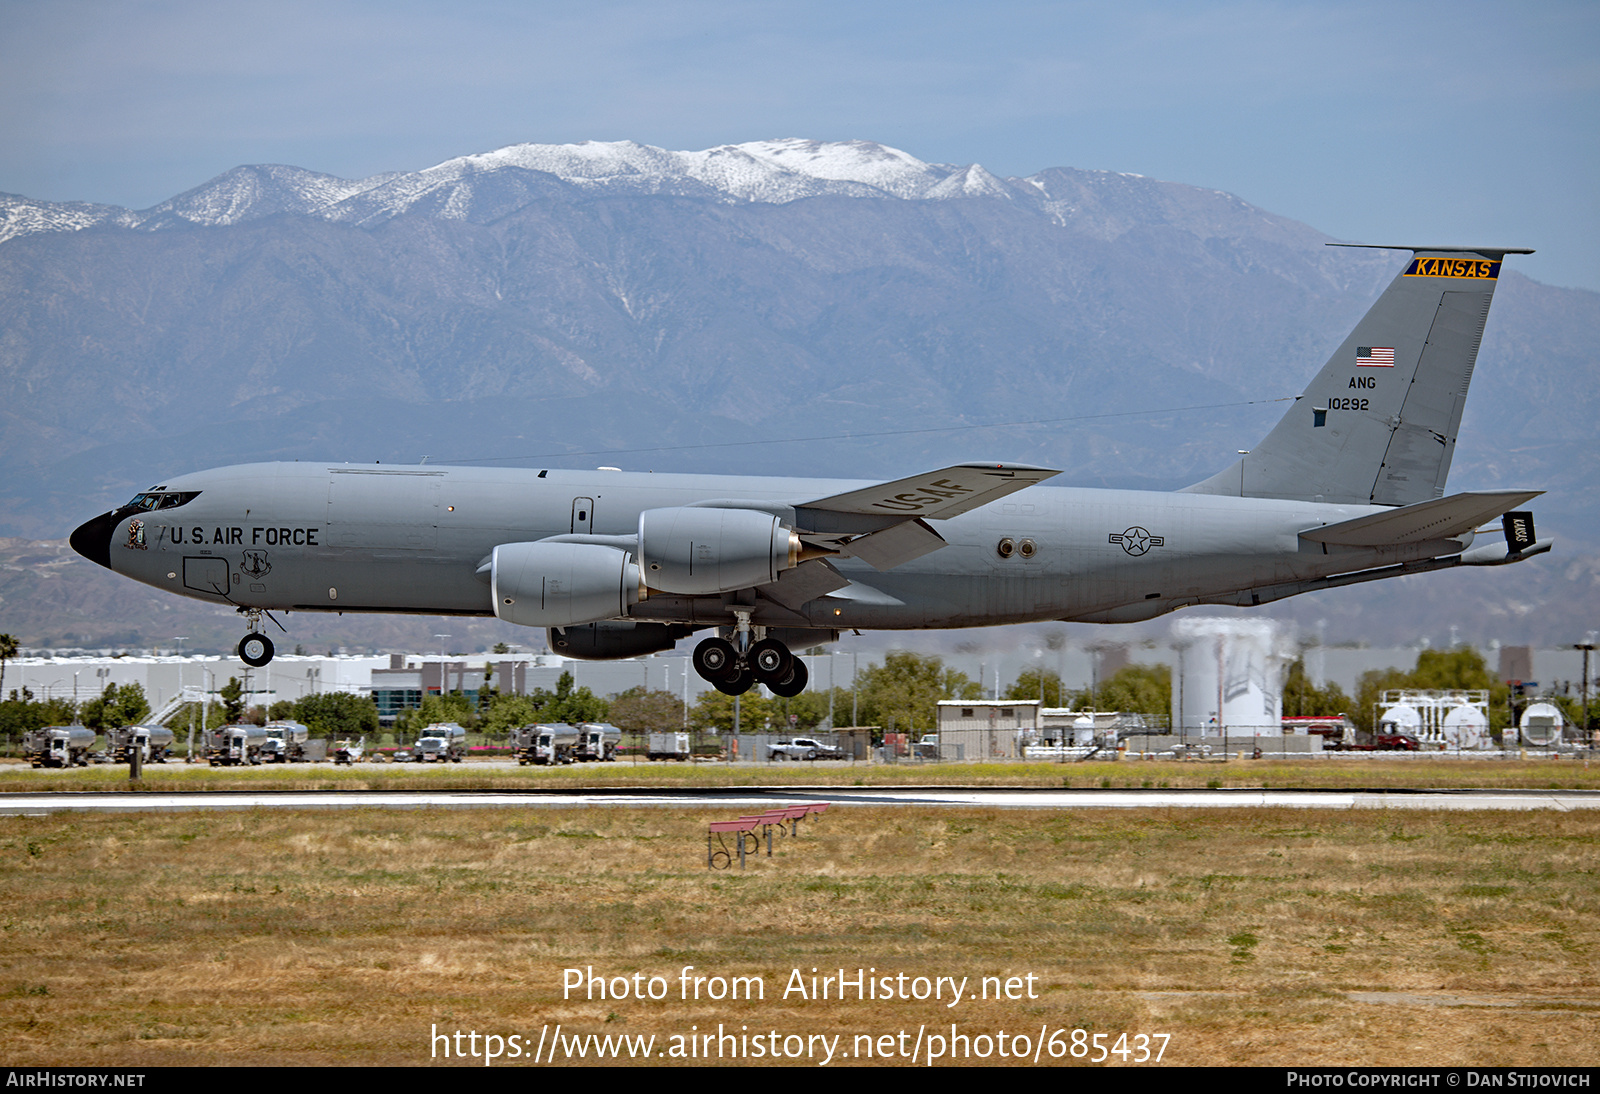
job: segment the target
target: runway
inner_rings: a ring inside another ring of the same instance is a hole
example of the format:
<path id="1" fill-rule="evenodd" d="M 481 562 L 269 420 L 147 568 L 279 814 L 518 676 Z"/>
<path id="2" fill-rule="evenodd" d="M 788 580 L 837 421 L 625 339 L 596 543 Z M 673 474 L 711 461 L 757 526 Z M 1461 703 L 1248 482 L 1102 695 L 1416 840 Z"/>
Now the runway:
<path id="1" fill-rule="evenodd" d="M 826 802 L 833 806 L 966 807 L 1069 810 L 1262 808 L 1523 811 L 1600 809 L 1600 791 L 1564 790 L 1341 790 L 1025 789 L 942 787 L 888 788 L 786 787 L 778 788 L 609 790 L 447 791 L 261 791 L 177 793 L 113 792 L 0 793 L 0 815 L 41 815 L 64 812 L 124 813 L 256 809 L 409 809 L 625 807 L 751 809 L 801 802 Z"/>

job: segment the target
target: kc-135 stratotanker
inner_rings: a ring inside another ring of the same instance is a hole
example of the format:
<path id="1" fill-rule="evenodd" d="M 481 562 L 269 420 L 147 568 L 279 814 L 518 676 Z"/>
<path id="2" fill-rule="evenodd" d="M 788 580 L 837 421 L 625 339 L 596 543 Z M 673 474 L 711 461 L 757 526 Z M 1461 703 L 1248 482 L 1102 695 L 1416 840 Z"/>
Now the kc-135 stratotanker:
<path id="1" fill-rule="evenodd" d="M 1193 605 L 1253 606 L 1312 591 L 1439 568 L 1510 564 L 1549 550 L 1523 506 L 1541 490 L 1444 493 L 1469 382 L 1504 255 L 1532 253 L 1509 248 L 1395 247 L 1413 256 L 1266 438 L 1225 470 L 1177 492 L 1044 487 L 1055 470 L 1004 462 L 963 463 L 891 482 L 591 471 L 292 463 L 242 465 L 174 477 L 76 529 L 70 543 L 84 557 L 150 586 L 239 609 L 250 630 L 237 649 L 245 664 L 265 665 L 274 651 L 260 624 L 268 610 L 489 615 L 548 630 L 551 648 L 572 657 L 610 660 L 661 651 L 698 630 L 715 629 L 693 652 L 696 671 L 720 690 L 736 695 L 759 683 L 786 697 L 806 688 L 806 668 L 790 647 L 831 642 L 842 629 L 929 629 L 1047 621 L 1133 622 Z"/>

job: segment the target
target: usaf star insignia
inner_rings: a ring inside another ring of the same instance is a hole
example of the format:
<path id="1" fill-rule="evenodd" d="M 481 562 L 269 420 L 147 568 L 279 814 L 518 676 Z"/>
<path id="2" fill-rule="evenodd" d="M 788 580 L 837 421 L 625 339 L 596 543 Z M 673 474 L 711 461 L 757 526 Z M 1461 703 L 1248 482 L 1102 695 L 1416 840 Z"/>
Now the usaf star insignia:
<path id="1" fill-rule="evenodd" d="M 1108 543 L 1121 545 L 1125 552 L 1133 556 L 1145 555 L 1151 548 L 1164 546 L 1164 537 L 1151 535 L 1144 527 L 1135 526 L 1129 528 L 1122 533 L 1110 533 Z"/>

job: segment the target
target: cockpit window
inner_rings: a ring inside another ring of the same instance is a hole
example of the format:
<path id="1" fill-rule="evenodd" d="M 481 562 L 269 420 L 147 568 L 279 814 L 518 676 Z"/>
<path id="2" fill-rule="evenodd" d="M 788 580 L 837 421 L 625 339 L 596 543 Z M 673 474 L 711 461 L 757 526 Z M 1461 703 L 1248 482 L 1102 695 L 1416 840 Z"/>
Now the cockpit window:
<path id="1" fill-rule="evenodd" d="M 155 491 L 138 494 L 125 507 L 149 511 L 170 509 L 181 506 L 194 499 L 201 491 L 164 492 Z"/>

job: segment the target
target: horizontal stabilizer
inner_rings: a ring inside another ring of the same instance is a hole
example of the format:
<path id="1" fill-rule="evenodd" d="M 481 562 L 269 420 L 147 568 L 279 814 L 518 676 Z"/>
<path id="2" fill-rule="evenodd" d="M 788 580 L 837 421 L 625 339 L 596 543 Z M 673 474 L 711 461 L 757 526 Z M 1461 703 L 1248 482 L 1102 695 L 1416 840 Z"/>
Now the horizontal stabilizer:
<path id="1" fill-rule="evenodd" d="M 1543 539 L 1535 542 L 1516 551 L 1512 551 L 1507 543 L 1499 542 L 1491 542 L 1464 552 L 1460 557 L 1461 564 L 1472 566 L 1495 566 L 1509 564 L 1549 552 L 1553 546 L 1553 539 Z"/>
<path id="2" fill-rule="evenodd" d="M 1544 491 L 1488 491 L 1462 493 L 1443 498 L 1417 503 L 1335 524 L 1308 529 L 1300 533 L 1301 538 L 1331 545 L 1353 547 L 1379 547 L 1446 539 L 1475 531 L 1480 525 L 1540 495 Z"/>
<path id="3" fill-rule="evenodd" d="M 1059 471 L 1019 464 L 977 463 L 958 465 L 838 495 L 796 504 L 797 516 L 805 527 L 813 526 L 807 517 L 824 513 L 865 515 L 895 520 L 952 518 L 1056 475 Z M 835 529 L 819 527 L 819 532 Z"/>

